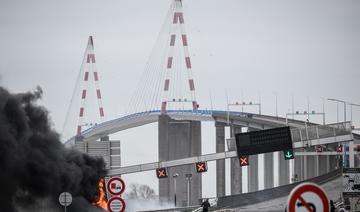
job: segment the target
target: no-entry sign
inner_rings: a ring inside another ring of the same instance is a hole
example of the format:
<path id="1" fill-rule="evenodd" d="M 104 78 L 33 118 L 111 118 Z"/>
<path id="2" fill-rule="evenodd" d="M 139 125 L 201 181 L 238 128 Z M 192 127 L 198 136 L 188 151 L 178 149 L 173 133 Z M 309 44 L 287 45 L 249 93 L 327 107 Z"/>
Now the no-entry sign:
<path id="1" fill-rule="evenodd" d="M 126 207 L 124 200 L 122 198 L 115 196 L 111 198 L 110 198 L 107 204 L 108 208 L 109 211 L 112 212 L 121 212 L 125 211 L 125 207 Z"/>
<path id="2" fill-rule="evenodd" d="M 123 180 L 121 178 L 117 177 L 112 177 L 107 183 L 107 190 L 113 195 L 119 195 L 123 193 L 125 189 L 125 184 Z"/>
<path id="3" fill-rule="evenodd" d="M 322 188 L 315 184 L 311 183 L 302 183 L 294 188 L 291 192 L 291 193 L 288 199 L 287 206 L 287 211 L 290 212 L 297 212 L 301 211 L 308 212 L 316 212 L 323 211 L 327 212 L 330 211 L 330 205 L 329 200 L 326 194 Z"/>

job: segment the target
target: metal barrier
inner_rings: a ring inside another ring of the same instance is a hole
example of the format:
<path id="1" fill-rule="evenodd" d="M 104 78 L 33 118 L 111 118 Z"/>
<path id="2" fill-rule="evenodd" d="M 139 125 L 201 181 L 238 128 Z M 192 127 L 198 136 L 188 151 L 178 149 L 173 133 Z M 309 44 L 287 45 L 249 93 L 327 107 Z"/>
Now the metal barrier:
<path id="1" fill-rule="evenodd" d="M 297 128 L 291 129 L 291 133 L 293 142 L 297 142 L 313 140 L 338 136 L 347 135 L 351 134 L 351 122 L 343 122 L 339 123 L 325 125 L 307 126 L 306 125 L 302 128 Z"/>

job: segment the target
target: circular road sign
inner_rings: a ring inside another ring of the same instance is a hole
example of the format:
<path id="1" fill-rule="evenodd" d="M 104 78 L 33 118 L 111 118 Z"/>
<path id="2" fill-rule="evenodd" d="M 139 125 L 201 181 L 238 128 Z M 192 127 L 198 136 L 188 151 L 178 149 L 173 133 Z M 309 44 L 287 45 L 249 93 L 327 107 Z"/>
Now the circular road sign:
<path id="1" fill-rule="evenodd" d="M 107 183 L 107 190 L 113 195 L 119 195 L 123 193 L 125 189 L 125 184 L 123 180 L 121 178 L 117 177 L 112 177 Z"/>
<path id="2" fill-rule="evenodd" d="M 61 205 L 67 207 L 65 206 L 69 206 L 72 202 L 72 195 L 70 193 L 66 192 L 62 192 L 59 196 L 59 202 Z"/>
<path id="3" fill-rule="evenodd" d="M 122 198 L 115 196 L 111 198 L 110 198 L 107 204 L 107 205 L 109 212 L 124 212 L 125 210 L 126 205 L 125 204 L 124 200 Z"/>
<path id="4" fill-rule="evenodd" d="M 287 203 L 287 211 L 290 212 L 298 212 L 302 211 L 307 212 L 313 212 L 326 211 L 326 212 L 330 211 L 330 205 L 329 200 L 326 194 L 322 188 L 315 184 L 311 183 L 302 183 L 294 188 L 291 192 Z"/>

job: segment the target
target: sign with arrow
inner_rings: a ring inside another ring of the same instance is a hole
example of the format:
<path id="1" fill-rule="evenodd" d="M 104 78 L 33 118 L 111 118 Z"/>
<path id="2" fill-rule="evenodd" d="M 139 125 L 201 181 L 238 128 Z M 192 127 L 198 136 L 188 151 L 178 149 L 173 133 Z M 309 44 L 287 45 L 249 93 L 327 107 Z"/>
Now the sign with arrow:
<path id="1" fill-rule="evenodd" d="M 284 150 L 283 152 L 285 161 L 286 160 L 294 159 L 294 155 L 295 157 L 294 152 L 291 148 L 291 150 Z"/>

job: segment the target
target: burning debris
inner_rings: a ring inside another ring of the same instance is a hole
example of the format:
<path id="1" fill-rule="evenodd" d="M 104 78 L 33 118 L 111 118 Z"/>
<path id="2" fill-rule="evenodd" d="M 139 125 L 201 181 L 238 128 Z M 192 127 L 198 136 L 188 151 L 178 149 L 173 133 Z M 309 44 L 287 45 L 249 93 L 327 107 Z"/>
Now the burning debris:
<path id="1" fill-rule="evenodd" d="M 38 87 L 36 91 L 32 92 L 17 94 L 11 94 L 5 89 L 0 86 L 0 196 L 1 202 L 0 207 L 0 211 L 13 212 L 19 212 L 18 208 L 33 208 L 40 200 L 45 199 L 51 203 L 47 204 L 55 207 L 48 211 L 58 210 L 61 208 L 58 202 L 58 195 L 65 190 L 73 195 L 73 202 L 67 209 L 71 212 L 102 211 L 99 207 L 94 206 L 90 203 L 100 201 L 102 196 L 101 192 L 98 187 L 98 183 L 106 174 L 104 161 L 100 158 L 94 158 L 71 149 L 65 148 L 59 139 L 59 135 L 51 129 L 46 109 L 35 104 L 36 100 L 41 98 L 42 90 Z"/>
<path id="2" fill-rule="evenodd" d="M 107 202 L 106 195 L 104 189 L 104 179 L 101 179 L 98 184 L 99 194 L 98 200 L 93 204 L 105 210 L 107 210 Z"/>

